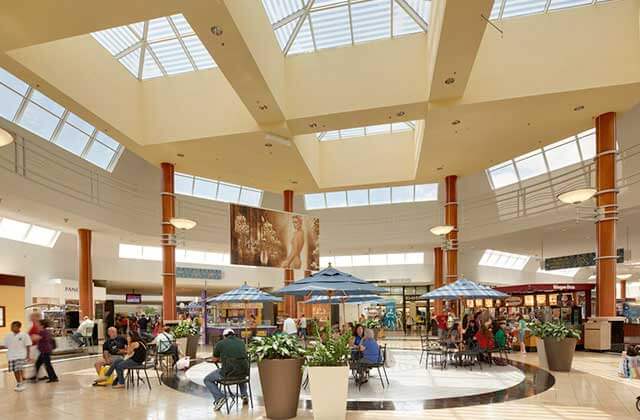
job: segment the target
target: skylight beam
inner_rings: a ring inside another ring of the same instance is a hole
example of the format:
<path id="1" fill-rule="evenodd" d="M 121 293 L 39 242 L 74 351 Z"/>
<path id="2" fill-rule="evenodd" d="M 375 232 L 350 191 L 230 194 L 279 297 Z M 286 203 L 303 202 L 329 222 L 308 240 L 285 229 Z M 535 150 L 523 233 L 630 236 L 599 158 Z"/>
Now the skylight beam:
<path id="1" fill-rule="evenodd" d="M 423 31 L 427 32 L 428 28 L 428 24 L 424 20 L 405 0 L 395 0 L 398 5 L 416 22 L 416 24 L 420 26 Z"/>
<path id="2" fill-rule="evenodd" d="M 148 48 L 145 48 L 147 36 L 148 34 L 148 22 L 143 23 L 143 38 L 142 45 L 140 45 L 141 50 L 140 55 L 138 69 L 138 79 L 142 81 L 145 57 L 145 53 L 147 49 Z"/>
<path id="3" fill-rule="evenodd" d="M 305 8 L 301 8 L 295 12 L 283 18 L 276 22 L 271 26 L 274 31 L 290 23 L 305 14 Z"/>
<path id="4" fill-rule="evenodd" d="M 198 68 L 192 56 L 183 39 L 179 34 L 179 32 L 175 24 L 172 19 L 168 19 L 169 24 L 172 29 L 178 40 L 188 59 L 191 64 L 194 71 L 198 70 Z"/>
<path id="5" fill-rule="evenodd" d="M 354 45 L 355 43 L 354 33 L 353 28 L 353 22 L 352 15 L 351 4 L 352 0 L 349 0 L 348 5 L 349 29 L 350 27 L 351 44 Z"/>
<path id="6" fill-rule="evenodd" d="M 115 55 L 114 54 L 114 58 L 118 60 L 122 58 L 130 53 L 143 46 L 144 46 L 144 42 L 141 40 L 142 41 L 138 41 L 120 52 Z"/>
<path id="7" fill-rule="evenodd" d="M 152 48 L 149 47 L 149 44 L 145 43 L 145 49 L 147 49 L 150 55 L 153 59 L 160 70 L 163 76 L 168 76 L 168 73 L 155 53 Z"/>
<path id="8" fill-rule="evenodd" d="M 286 55 L 292 46 L 305 20 L 309 18 L 309 13 L 311 8 L 315 2 L 315 0 L 310 0 L 305 7 L 303 16 L 299 19 L 295 26 L 287 43 L 285 46 L 284 53 Z"/>

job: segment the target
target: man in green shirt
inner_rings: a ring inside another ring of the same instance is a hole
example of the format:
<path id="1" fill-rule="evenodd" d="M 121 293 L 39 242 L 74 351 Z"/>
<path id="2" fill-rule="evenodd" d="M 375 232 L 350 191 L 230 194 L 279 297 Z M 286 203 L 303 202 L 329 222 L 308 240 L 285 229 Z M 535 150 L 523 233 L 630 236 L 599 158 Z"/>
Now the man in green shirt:
<path id="1" fill-rule="evenodd" d="M 497 330 L 495 333 L 494 339 L 496 347 L 502 349 L 502 348 L 506 348 L 507 344 L 507 339 L 506 334 L 504 329 L 505 325 L 503 322 L 500 322 Z"/>
<path id="2" fill-rule="evenodd" d="M 221 362 L 221 368 L 217 369 L 206 376 L 204 380 L 204 384 L 214 397 L 214 410 L 219 411 L 225 403 L 224 393 L 220 390 L 218 382 L 222 379 L 242 379 L 247 377 L 250 371 L 248 359 L 244 342 L 240 339 L 236 337 L 234 330 L 229 328 L 224 330 L 223 335 L 223 339 L 216 344 L 213 354 L 213 362 Z M 248 403 L 246 384 L 240 384 L 240 391 L 244 405 Z"/>

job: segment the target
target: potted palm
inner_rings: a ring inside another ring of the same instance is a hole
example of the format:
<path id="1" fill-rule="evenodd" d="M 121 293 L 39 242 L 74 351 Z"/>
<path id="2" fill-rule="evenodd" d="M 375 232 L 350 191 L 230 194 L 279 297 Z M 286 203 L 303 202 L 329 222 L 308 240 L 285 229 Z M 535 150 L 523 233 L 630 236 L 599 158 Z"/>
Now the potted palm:
<path id="1" fill-rule="evenodd" d="M 536 337 L 536 345 L 539 357 L 541 367 L 556 371 L 569 372 L 572 366 L 572 362 L 577 342 L 581 335 L 580 331 L 566 326 L 563 322 L 530 322 L 528 327 L 532 335 Z"/>
<path id="2" fill-rule="evenodd" d="M 177 346 L 181 352 L 192 359 L 196 358 L 197 349 L 200 329 L 197 321 L 181 320 L 172 330 Z"/>
<path id="3" fill-rule="evenodd" d="M 257 362 L 265 406 L 266 416 L 273 419 L 286 419 L 295 417 L 297 413 L 305 350 L 296 336 L 277 334 L 272 336 L 255 338 L 249 345 L 249 355 L 253 361 Z"/>
<path id="4" fill-rule="evenodd" d="M 348 377 L 349 373 L 348 362 L 350 351 L 349 340 L 351 336 L 350 330 L 343 334 L 332 334 L 331 329 L 327 326 L 323 331 L 316 330 L 316 342 L 307 354 L 307 363 L 308 367 L 312 400 L 312 408 L 314 419 L 318 420 L 329 419 L 344 419 L 346 415 L 346 406 L 348 386 Z"/>

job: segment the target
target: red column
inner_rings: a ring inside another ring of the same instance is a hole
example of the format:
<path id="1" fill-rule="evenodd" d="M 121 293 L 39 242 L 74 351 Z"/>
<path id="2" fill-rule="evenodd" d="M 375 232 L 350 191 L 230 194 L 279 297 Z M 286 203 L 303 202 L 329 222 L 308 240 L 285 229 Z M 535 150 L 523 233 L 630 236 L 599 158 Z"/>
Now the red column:
<path id="1" fill-rule="evenodd" d="M 443 251 L 441 247 L 435 247 L 434 250 L 434 289 L 440 288 L 443 284 Z M 440 300 L 435 300 L 434 306 L 435 308 L 435 313 L 438 314 L 442 313 L 443 309 L 443 302 Z"/>
<path id="2" fill-rule="evenodd" d="M 80 315 L 89 317 L 93 319 L 94 313 L 93 288 L 91 250 L 92 231 L 87 229 L 78 229 L 78 245 L 79 273 L 78 277 L 79 289 L 79 297 Z"/>
<path id="3" fill-rule="evenodd" d="M 457 196 L 457 176 L 453 175 L 445 177 L 445 223 L 448 225 L 453 226 L 454 229 L 446 236 L 450 244 L 449 248 L 446 252 L 446 260 L 447 268 L 446 275 L 447 283 L 451 283 L 457 280 L 458 274 L 457 265 L 458 243 Z"/>
<path id="4" fill-rule="evenodd" d="M 286 313 L 292 317 L 297 317 L 297 305 L 296 300 L 294 296 L 284 296 L 284 309 Z M 293 200 L 294 194 L 292 190 L 284 190 L 283 193 L 283 210 L 286 212 L 293 212 Z M 284 269 L 284 286 L 288 285 L 292 283 L 294 279 L 294 269 Z"/>
<path id="5" fill-rule="evenodd" d="M 162 205 L 162 252 L 163 304 L 162 308 L 163 312 L 163 320 L 174 320 L 177 318 L 176 309 L 176 276 L 175 253 L 175 227 L 169 222 L 175 215 L 174 174 L 174 164 L 163 162 L 165 163 L 161 163 L 162 175 L 162 191 L 161 195 Z"/>
<path id="6" fill-rule="evenodd" d="M 597 283 L 597 316 L 615 316 L 616 284 L 616 223 L 618 216 L 616 180 L 616 113 L 610 112 L 601 115 L 596 118 L 596 184 L 597 189 L 596 202 L 599 216 L 596 225 L 597 249 L 596 273 Z"/>

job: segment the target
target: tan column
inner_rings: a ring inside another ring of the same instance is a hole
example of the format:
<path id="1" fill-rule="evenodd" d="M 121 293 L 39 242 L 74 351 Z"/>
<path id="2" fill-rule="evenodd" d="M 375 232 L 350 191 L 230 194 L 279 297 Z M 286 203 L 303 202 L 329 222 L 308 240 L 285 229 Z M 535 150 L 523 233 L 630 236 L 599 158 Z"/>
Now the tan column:
<path id="1" fill-rule="evenodd" d="M 284 309 L 286 313 L 292 317 L 297 317 L 297 307 L 296 300 L 294 296 L 284 296 Z M 283 210 L 286 212 L 293 212 L 293 200 L 294 194 L 292 190 L 284 190 L 283 193 Z M 293 269 L 284 269 L 284 286 L 288 285 L 292 283 L 294 279 L 294 273 Z"/>
<path id="2" fill-rule="evenodd" d="M 443 251 L 441 247 L 434 247 L 434 289 L 436 289 L 443 286 Z M 442 313 L 443 309 L 443 302 L 440 300 L 434 300 L 435 313 L 438 314 Z"/>
<path id="3" fill-rule="evenodd" d="M 447 267 L 446 272 L 446 282 L 451 283 L 457 280 L 458 274 L 457 264 L 458 244 L 457 195 L 457 176 L 453 175 L 445 177 L 445 224 L 455 227 L 447 236 L 447 240 L 450 242 L 450 246 L 446 253 L 446 263 Z"/>
<path id="4" fill-rule="evenodd" d="M 78 280 L 79 286 L 79 295 L 80 317 L 87 316 L 93 319 L 94 313 L 93 288 L 91 250 L 92 231 L 87 229 L 78 229 L 78 248 L 79 270 Z"/>
<path id="5" fill-rule="evenodd" d="M 616 140 L 615 113 L 611 112 L 600 115 L 596 119 L 596 185 L 597 191 L 596 200 L 599 216 L 596 226 L 597 248 L 596 274 L 597 278 L 597 316 L 615 316 L 616 284 L 616 223 L 618 216 L 616 180 Z"/>
<path id="6" fill-rule="evenodd" d="M 161 195 L 162 205 L 162 263 L 163 293 L 163 320 L 174 320 L 177 318 L 176 309 L 176 275 L 175 252 L 175 227 L 169 222 L 175 215 L 174 174 L 174 164 L 163 162 L 165 163 L 161 163 L 162 175 L 162 191 Z"/>

